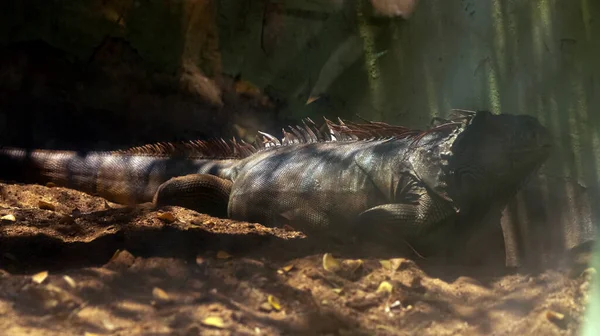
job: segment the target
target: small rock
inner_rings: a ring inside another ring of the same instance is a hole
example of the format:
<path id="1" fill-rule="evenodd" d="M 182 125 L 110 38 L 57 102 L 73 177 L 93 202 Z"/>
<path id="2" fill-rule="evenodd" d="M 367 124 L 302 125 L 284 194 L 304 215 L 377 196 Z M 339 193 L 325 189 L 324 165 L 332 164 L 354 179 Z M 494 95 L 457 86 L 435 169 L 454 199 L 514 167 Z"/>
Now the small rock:
<path id="1" fill-rule="evenodd" d="M 548 320 L 561 328 L 565 328 L 565 315 L 561 313 L 552 310 L 548 310 L 545 315 Z"/>
<path id="2" fill-rule="evenodd" d="M 177 219 L 173 213 L 169 212 L 162 212 L 157 215 L 157 218 L 163 221 L 168 223 L 172 223 L 176 221 Z"/>
<path id="3" fill-rule="evenodd" d="M 118 269 L 127 268 L 134 264 L 135 258 L 131 253 L 126 250 L 117 250 L 113 255 L 113 256 L 105 266 L 110 269 Z"/>
<path id="4" fill-rule="evenodd" d="M 163 301 L 163 302 L 170 301 L 170 297 L 169 296 L 165 291 L 160 288 L 156 287 L 154 287 L 152 291 L 153 297 L 158 300 Z"/>
<path id="5" fill-rule="evenodd" d="M 352 274 L 356 272 L 360 267 L 362 267 L 364 262 L 360 259 L 356 259 L 358 260 L 344 260 L 342 263 L 342 265 L 346 271 Z"/>
<path id="6" fill-rule="evenodd" d="M 41 199 L 38 203 L 38 207 L 43 210 L 47 210 L 54 211 L 56 208 L 57 207 L 53 204 L 49 202 L 42 200 Z"/>
<path id="7" fill-rule="evenodd" d="M 267 302 L 263 302 L 259 307 L 260 310 L 267 312 L 271 312 L 273 309 L 273 307 Z"/>
<path id="8" fill-rule="evenodd" d="M 220 251 L 217 252 L 216 257 L 218 259 L 228 259 L 232 258 L 232 255 L 225 251 L 220 250 Z"/>

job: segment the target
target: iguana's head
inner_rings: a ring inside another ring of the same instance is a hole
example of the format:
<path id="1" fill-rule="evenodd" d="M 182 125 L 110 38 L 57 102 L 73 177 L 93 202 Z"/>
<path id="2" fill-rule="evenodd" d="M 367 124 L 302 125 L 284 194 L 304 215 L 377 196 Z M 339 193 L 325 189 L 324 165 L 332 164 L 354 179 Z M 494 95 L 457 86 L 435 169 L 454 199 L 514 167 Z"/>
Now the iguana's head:
<path id="1" fill-rule="evenodd" d="M 448 162 L 451 172 L 449 183 L 453 186 L 459 197 L 469 199 L 487 197 L 505 198 L 514 195 L 523 182 L 545 162 L 549 155 L 552 147 L 552 139 L 548 130 L 534 117 L 522 115 L 494 115 L 488 112 L 477 112 L 463 132 L 459 134 L 452 146 L 452 155 Z"/>

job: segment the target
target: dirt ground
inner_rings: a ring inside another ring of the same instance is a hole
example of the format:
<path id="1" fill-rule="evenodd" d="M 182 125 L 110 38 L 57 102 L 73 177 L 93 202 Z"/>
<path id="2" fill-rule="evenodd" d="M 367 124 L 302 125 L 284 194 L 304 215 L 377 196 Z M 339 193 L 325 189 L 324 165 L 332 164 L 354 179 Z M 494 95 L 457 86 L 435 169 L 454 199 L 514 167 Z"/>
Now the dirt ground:
<path id="1" fill-rule="evenodd" d="M 529 273 L 478 267 L 451 266 L 393 256 L 385 259 L 364 256 L 357 260 L 351 249 L 319 244 L 292 230 L 267 228 L 260 225 L 214 218 L 181 208 L 171 207 L 154 210 L 148 205 L 126 208 L 86 194 L 62 188 L 33 185 L 0 184 L 1 193 L 0 208 L 0 315 L 0 333 L 4 335 L 412 335 L 575 335 L 581 322 L 593 269 L 575 268 Z"/>

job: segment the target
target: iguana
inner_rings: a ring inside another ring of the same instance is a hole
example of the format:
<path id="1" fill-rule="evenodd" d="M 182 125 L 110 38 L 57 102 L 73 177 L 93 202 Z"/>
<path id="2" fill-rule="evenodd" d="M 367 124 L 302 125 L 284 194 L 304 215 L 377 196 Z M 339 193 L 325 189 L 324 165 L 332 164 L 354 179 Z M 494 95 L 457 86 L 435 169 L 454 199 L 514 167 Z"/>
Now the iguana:
<path id="1" fill-rule="evenodd" d="M 157 205 L 177 205 L 216 215 L 273 226 L 286 224 L 311 232 L 355 230 L 389 238 L 417 242 L 429 240 L 436 244 L 434 237 L 453 231 L 468 231 L 467 221 L 472 222 L 494 204 L 505 204 L 524 182 L 548 157 L 552 143 L 550 133 L 533 117 L 521 115 L 494 115 L 486 111 L 472 112 L 456 110 L 450 119 L 436 119 L 427 130 L 416 130 L 379 122 L 354 123 L 340 120 L 338 124 L 325 119 L 325 130 L 320 129 L 309 119 L 285 130 L 281 139 L 261 132 L 256 144 L 233 140 L 229 141 L 219 140 L 160 143 L 123 150 L 82 154 L 76 152 L 4 148 L 0 150 L 1 177 L 21 182 L 52 183 L 101 196 L 111 201 L 132 204 L 152 201 Z"/>

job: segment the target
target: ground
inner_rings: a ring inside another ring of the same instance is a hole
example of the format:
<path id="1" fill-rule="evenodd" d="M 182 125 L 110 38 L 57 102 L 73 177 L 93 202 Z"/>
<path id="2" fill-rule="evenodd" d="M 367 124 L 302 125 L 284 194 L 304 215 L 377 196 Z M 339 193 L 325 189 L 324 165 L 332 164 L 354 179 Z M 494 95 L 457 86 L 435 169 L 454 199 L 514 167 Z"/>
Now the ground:
<path id="1" fill-rule="evenodd" d="M 511 271 L 495 268 L 441 265 L 427 260 L 412 260 L 393 255 L 378 260 L 366 253 L 358 260 L 350 247 L 342 248 L 320 243 L 288 228 L 272 229 L 260 225 L 215 218 L 178 207 L 154 209 L 149 205 L 125 207 L 80 192 L 51 186 L 0 184 L 1 193 L 0 254 L 0 328 L 7 335 L 407 335 L 575 335 L 581 322 L 593 269 L 549 269 L 539 272 Z"/>

